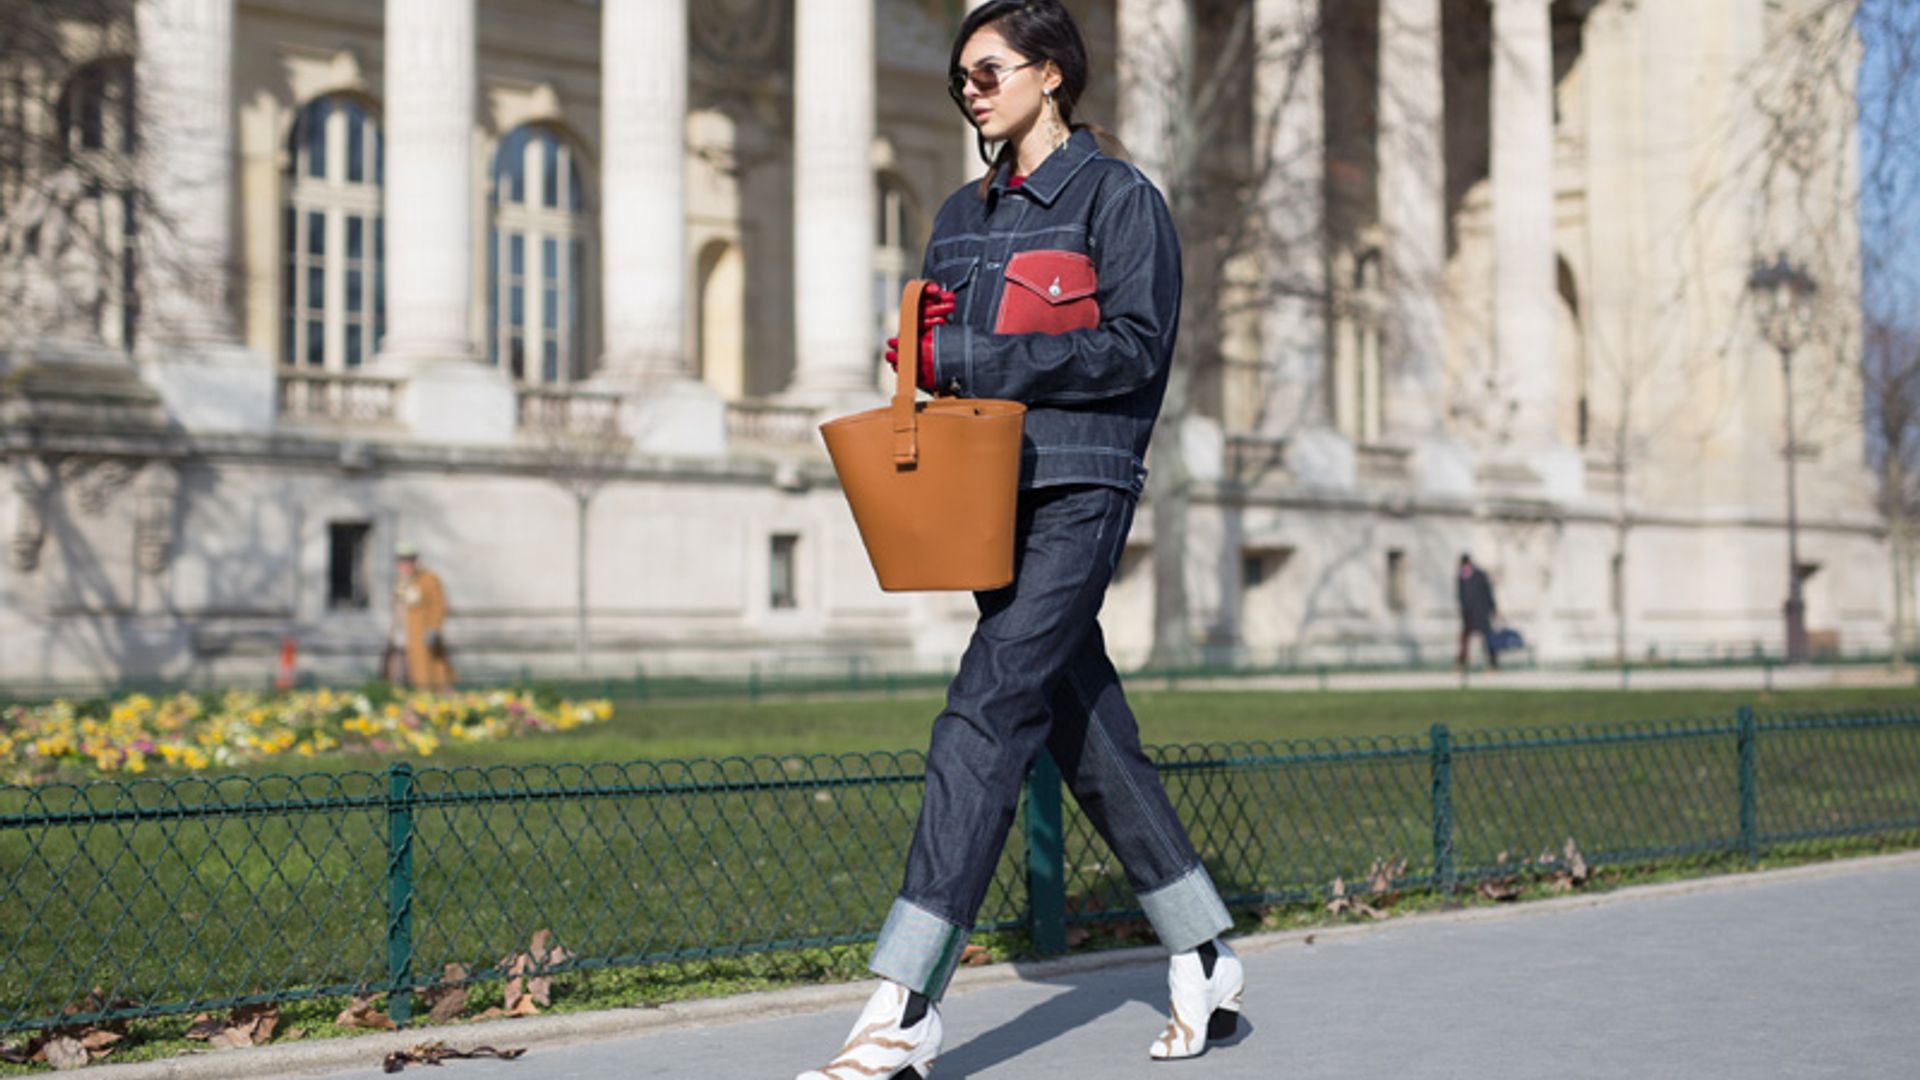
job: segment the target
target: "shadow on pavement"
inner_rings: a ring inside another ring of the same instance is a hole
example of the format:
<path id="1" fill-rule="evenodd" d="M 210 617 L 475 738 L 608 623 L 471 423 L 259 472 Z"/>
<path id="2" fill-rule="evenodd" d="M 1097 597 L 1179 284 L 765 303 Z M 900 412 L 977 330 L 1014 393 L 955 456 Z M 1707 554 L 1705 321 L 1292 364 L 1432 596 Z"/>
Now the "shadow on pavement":
<path id="1" fill-rule="evenodd" d="M 1148 1048 L 1166 1020 L 1165 968 L 1155 965 L 1145 965 L 1135 970 L 1094 973 L 1044 980 L 1042 984 L 1070 988 L 1004 1023 L 944 1052 L 937 1061 L 942 1080 L 971 1076 L 1003 1064 L 1092 1023 L 1135 1001 L 1154 1008 L 1156 1016 L 1136 1033 L 1141 1061 L 1148 1059 Z M 1247 1039 L 1255 1025 L 1243 1015 L 1235 1035 L 1211 1045 L 1208 1050 L 1233 1047 Z M 956 1003 L 964 1008 L 965 998 Z"/>

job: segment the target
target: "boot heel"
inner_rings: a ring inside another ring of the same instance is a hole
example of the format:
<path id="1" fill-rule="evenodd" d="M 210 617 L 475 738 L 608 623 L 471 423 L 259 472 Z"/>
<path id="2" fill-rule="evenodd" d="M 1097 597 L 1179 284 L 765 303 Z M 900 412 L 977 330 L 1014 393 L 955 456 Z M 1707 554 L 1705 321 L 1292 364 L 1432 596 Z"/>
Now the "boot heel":
<path id="1" fill-rule="evenodd" d="M 1239 1011 L 1222 1008 L 1214 1010 L 1209 1019 L 1207 1029 L 1207 1038 L 1209 1042 L 1219 1041 L 1230 1037 L 1236 1033 L 1239 1019 Z"/>

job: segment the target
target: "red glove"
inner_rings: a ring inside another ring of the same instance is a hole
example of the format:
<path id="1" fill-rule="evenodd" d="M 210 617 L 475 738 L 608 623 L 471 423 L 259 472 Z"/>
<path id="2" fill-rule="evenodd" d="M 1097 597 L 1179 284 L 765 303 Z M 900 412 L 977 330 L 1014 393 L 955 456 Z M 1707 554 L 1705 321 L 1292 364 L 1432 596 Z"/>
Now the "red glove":
<path id="1" fill-rule="evenodd" d="M 933 343 L 933 327 L 946 323 L 946 317 L 955 310 L 955 294 L 930 284 L 922 295 L 920 311 L 920 338 L 918 386 L 931 390 L 934 382 Z M 899 338 L 888 338 L 888 350 L 885 357 L 890 367 L 897 371 Z"/>

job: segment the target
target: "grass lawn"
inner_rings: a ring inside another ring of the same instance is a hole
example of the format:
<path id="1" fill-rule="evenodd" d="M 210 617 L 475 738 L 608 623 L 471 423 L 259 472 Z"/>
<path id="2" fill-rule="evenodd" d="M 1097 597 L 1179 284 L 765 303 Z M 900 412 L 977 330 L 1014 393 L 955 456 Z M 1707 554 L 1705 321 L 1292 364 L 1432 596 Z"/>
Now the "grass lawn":
<path id="1" fill-rule="evenodd" d="M 1528 691 L 1452 690 L 1323 692 L 1148 690 L 1131 695 L 1144 743 L 1168 744 L 1424 734 L 1437 721 L 1456 731 L 1545 727 L 1731 716 L 1743 704 L 1762 711 L 1920 709 L 1920 689 L 1828 689 L 1771 693 L 1738 691 Z M 888 698 L 621 702 L 609 723 L 573 732 L 469 746 L 447 746 L 425 764 L 442 766 L 859 752 L 922 749 L 944 699 L 936 694 Z M 377 769 L 388 763 L 385 758 L 335 756 L 300 762 L 298 768 Z M 252 771 L 288 771 L 294 764 L 284 761 Z"/>

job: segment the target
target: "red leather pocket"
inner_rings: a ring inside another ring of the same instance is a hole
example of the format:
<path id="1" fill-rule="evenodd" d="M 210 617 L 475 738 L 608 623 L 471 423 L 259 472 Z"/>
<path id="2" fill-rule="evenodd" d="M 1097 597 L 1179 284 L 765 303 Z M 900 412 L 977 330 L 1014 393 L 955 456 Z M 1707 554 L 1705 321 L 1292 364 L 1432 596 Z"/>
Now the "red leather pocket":
<path id="1" fill-rule="evenodd" d="M 1005 274 L 1006 282 L 994 331 L 999 334 L 1032 333 L 1054 334 L 1097 326 L 1100 312 L 1095 297 L 1097 282 L 1092 262 L 1085 254 L 1056 250 L 1032 250 L 1012 255 Z"/>

